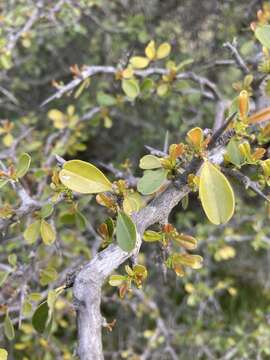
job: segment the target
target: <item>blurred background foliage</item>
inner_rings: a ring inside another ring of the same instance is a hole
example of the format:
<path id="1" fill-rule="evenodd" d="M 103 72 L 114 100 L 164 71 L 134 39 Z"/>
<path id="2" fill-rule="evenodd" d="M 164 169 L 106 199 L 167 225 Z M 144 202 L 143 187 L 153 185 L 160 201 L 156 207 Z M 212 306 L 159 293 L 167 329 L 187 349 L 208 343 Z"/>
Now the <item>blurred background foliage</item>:
<path id="1" fill-rule="evenodd" d="M 41 103 L 54 92 L 52 81 L 67 83 L 72 80 L 70 65 L 87 65 L 120 66 L 126 64 L 129 54 L 143 54 L 146 44 L 153 39 L 156 43 L 169 42 L 173 47 L 169 58 L 177 63 L 189 59 L 194 60 L 186 69 L 205 77 L 215 83 L 224 100 L 230 101 L 238 94 L 231 85 L 244 79 L 224 43 L 237 38 L 239 51 L 252 68 L 256 62 L 260 48 L 248 26 L 262 5 L 262 1 L 172 0 L 112 0 L 61 0 L 57 1 L 1 0 L 0 7 L 0 116 L 3 123 L 1 134 L 1 159 L 11 164 L 21 152 L 28 152 L 32 158 L 31 170 L 22 181 L 33 193 L 44 199 L 51 193 L 48 179 L 56 165 L 51 159 L 48 163 L 49 152 L 56 153 L 67 159 L 78 158 L 95 163 L 112 163 L 121 170 L 127 167 L 138 176 L 138 159 L 146 153 L 145 144 L 162 150 L 166 132 L 169 131 L 170 143 L 183 141 L 187 130 L 195 126 L 211 128 L 214 122 L 216 102 L 206 98 L 197 84 L 188 80 L 177 81 L 164 96 L 159 96 L 155 90 L 141 95 L 134 102 L 122 101 L 123 95 L 120 84 L 113 76 L 104 74 L 91 77 L 89 86 L 76 96 L 72 93 L 41 107 Z M 191 234 L 199 240 L 199 252 L 204 258 L 204 266 L 201 270 L 188 272 L 181 280 L 172 271 L 164 275 L 161 250 L 154 244 L 144 244 L 139 259 L 148 269 L 149 276 L 144 287 L 121 300 L 113 287 L 104 286 L 102 310 L 108 322 L 117 320 L 112 332 L 104 330 L 105 359 L 153 360 L 180 359 L 270 359 L 270 317 L 269 248 L 270 240 L 269 213 L 263 201 L 235 184 L 237 196 L 237 211 L 230 223 L 219 227 L 210 224 L 200 208 L 196 194 L 190 197 L 188 210 L 183 210 L 180 204 L 172 213 L 170 221 L 181 231 Z M 88 221 L 82 224 L 73 216 L 77 211 L 72 203 L 60 203 L 54 211 L 53 223 L 57 231 L 57 241 L 50 248 L 39 242 L 32 245 L 26 244 L 22 236 L 24 229 L 33 219 L 22 219 L 0 241 L 0 272 L 10 274 L 1 287 L 0 310 L 7 306 L 15 327 L 15 338 L 9 341 L 0 330 L 0 345 L 9 351 L 10 359 L 61 359 L 68 360 L 74 358 L 76 343 L 75 318 L 70 289 L 63 293 L 56 302 L 55 319 L 51 333 L 48 337 L 38 335 L 32 327 L 30 316 L 40 300 L 46 296 L 49 289 L 63 283 L 66 274 L 91 257 L 93 250 L 97 245 L 95 230 L 103 219 L 104 213 L 91 196 L 78 199 L 78 209 Z M 8 206 L 15 207 L 19 200 L 11 187 L 5 185 L 0 192 L 1 218 L 9 217 Z M 48 112 L 53 109 L 69 114 L 63 129 L 48 117 Z M 104 107 L 101 99 L 103 92 L 116 98 L 116 105 Z M 103 108 L 88 121 L 76 122 L 96 106 Z M 31 128 L 30 134 L 18 144 L 14 157 L 10 150 L 17 138 Z M 33 15 L 33 23 L 14 43 L 14 37 Z M 18 330 L 18 314 L 23 304 L 23 320 Z M 69 126 L 69 136 L 63 137 L 65 126 Z M 154 88 L 161 78 L 154 75 Z M 17 292 L 24 285 L 23 299 Z M 166 62 L 161 60 L 156 66 L 164 67 Z M 48 142 L 54 133 L 56 141 Z"/>

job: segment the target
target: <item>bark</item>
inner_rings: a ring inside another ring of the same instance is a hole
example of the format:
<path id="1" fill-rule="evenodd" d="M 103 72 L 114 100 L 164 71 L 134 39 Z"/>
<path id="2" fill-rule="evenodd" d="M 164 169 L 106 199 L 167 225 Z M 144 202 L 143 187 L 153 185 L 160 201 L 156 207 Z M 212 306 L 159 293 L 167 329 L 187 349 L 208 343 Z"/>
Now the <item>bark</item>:
<path id="1" fill-rule="evenodd" d="M 77 314 L 78 342 L 78 355 L 81 360 L 104 360 L 102 348 L 102 317 L 100 312 L 101 294 L 101 287 L 107 277 L 125 261 L 130 257 L 138 253 L 141 245 L 141 236 L 148 227 L 155 223 L 167 221 L 170 212 L 190 190 L 186 185 L 180 190 L 171 186 L 139 212 L 133 215 L 133 219 L 136 225 L 139 236 L 138 237 L 135 249 L 130 253 L 125 252 L 116 245 L 111 245 L 107 248 L 98 254 L 87 264 L 83 268 L 76 276 L 73 288 L 74 300 L 74 304 L 76 308 Z"/>

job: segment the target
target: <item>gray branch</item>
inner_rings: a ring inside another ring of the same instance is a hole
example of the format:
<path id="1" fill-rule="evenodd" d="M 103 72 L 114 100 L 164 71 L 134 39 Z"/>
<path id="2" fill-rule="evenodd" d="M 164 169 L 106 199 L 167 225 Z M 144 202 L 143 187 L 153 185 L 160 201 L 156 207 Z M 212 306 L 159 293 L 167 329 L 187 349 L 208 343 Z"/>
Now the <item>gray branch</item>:
<path id="1" fill-rule="evenodd" d="M 84 66 L 83 70 L 81 71 L 80 75 L 66 85 L 60 87 L 57 92 L 56 92 L 42 103 L 41 106 L 42 107 L 54 100 L 62 97 L 66 93 L 73 90 L 77 86 L 86 79 L 94 75 L 99 74 L 109 74 L 113 75 L 120 70 L 116 67 L 110 66 Z M 221 96 L 218 91 L 216 85 L 206 78 L 198 75 L 192 72 L 186 72 L 176 75 L 177 80 L 190 80 L 195 82 L 199 84 L 202 90 L 205 88 L 209 89 L 213 94 L 215 99 L 221 99 Z M 143 78 L 152 75 L 163 75 L 168 74 L 169 70 L 162 68 L 151 68 L 144 70 L 135 70 L 134 73 L 136 75 Z"/>
<path id="2" fill-rule="evenodd" d="M 137 213 L 133 215 L 133 220 L 136 225 L 139 236 L 135 249 L 130 253 L 125 252 L 116 245 L 111 245 L 107 248 L 95 256 L 76 276 L 73 288 L 74 302 L 77 313 L 78 341 L 78 354 L 81 360 L 103 360 L 102 341 L 101 339 L 102 319 L 100 311 L 101 293 L 101 288 L 104 281 L 111 273 L 130 257 L 137 254 L 141 245 L 141 236 L 148 227 L 156 223 L 162 222 L 164 218 L 167 219 L 171 211 L 190 190 L 186 185 L 180 191 L 170 185 L 165 191 L 152 201 L 149 205 L 142 209 Z"/>

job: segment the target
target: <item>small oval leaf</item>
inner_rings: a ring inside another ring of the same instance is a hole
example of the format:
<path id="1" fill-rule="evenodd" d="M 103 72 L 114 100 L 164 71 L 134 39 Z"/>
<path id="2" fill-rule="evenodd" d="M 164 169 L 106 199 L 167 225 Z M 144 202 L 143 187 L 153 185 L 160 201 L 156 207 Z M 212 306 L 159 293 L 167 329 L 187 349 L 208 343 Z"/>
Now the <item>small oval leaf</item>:
<path id="1" fill-rule="evenodd" d="M 0 287 L 4 284 L 8 277 L 9 273 L 4 271 L 0 271 Z"/>
<path id="2" fill-rule="evenodd" d="M 153 60 L 155 58 L 156 54 L 155 42 L 152 39 L 148 44 L 145 49 L 145 55 L 146 55 L 148 59 Z"/>
<path id="3" fill-rule="evenodd" d="M 233 138 L 232 138 L 226 148 L 227 152 L 225 156 L 228 161 L 229 161 L 236 166 L 240 166 L 245 162 L 245 158 L 239 149 L 239 143 Z"/>
<path id="4" fill-rule="evenodd" d="M 229 182 L 225 176 L 212 164 L 208 161 L 205 161 L 201 169 L 199 189 L 199 194 L 202 205 L 205 212 L 209 220 L 213 223 L 217 225 L 228 222 L 234 213 L 235 203 L 234 193 L 232 188 Z"/>
<path id="5" fill-rule="evenodd" d="M 162 238 L 162 234 L 163 233 L 150 230 L 148 230 L 144 232 L 143 239 L 146 242 L 152 242 L 161 241 L 163 237 Z"/>
<path id="6" fill-rule="evenodd" d="M 143 177 L 139 179 L 137 186 L 138 191 L 144 195 L 148 195 L 153 193 L 157 191 L 165 182 L 167 177 L 168 170 L 161 168 L 163 169 L 153 170 L 146 170 L 144 173 Z"/>
<path id="7" fill-rule="evenodd" d="M 124 92 L 129 98 L 133 100 L 138 96 L 140 92 L 140 88 L 137 80 L 135 79 L 123 79 L 122 82 L 122 88 Z"/>
<path id="8" fill-rule="evenodd" d="M 40 234 L 40 221 L 38 220 L 28 226 L 25 230 L 23 234 L 25 240 L 28 244 L 32 244 L 35 243 L 38 238 Z"/>
<path id="9" fill-rule="evenodd" d="M 7 312 L 5 317 L 4 324 L 4 332 L 6 336 L 10 341 L 14 339 L 15 335 L 14 327 L 12 323 L 8 313 Z"/>
<path id="10" fill-rule="evenodd" d="M 51 245 L 55 242 L 56 238 L 56 235 L 54 230 L 50 224 L 46 221 L 43 219 L 41 220 L 40 229 L 40 233 L 43 241 L 45 245 Z"/>
<path id="11" fill-rule="evenodd" d="M 121 286 L 124 281 L 126 280 L 125 276 L 119 275 L 111 275 L 109 279 L 109 284 L 112 286 Z"/>
<path id="12" fill-rule="evenodd" d="M 147 170 L 154 169 L 162 167 L 162 166 L 160 162 L 159 158 L 153 155 L 144 155 L 140 160 L 139 167 L 142 169 Z"/>
<path id="13" fill-rule="evenodd" d="M 171 46 L 170 44 L 165 42 L 166 43 L 163 43 L 158 47 L 157 52 L 157 59 L 162 59 L 166 57 L 170 54 L 171 50 Z"/>
<path id="14" fill-rule="evenodd" d="M 137 56 L 135 56 L 130 59 L 130 63 L 134 69 L 142 69 L 148 66 L 149 63 L 149 59 L 145 57 Z"/>
<path id="15" fill-rule="evenodd" d="M 118 214 L 116 226 L 116 234 L 117 242 L 120 248 L 125 251 L 130 252 L 134 249 L 136 242 L 137 234 L 136 227 L 132 220 L 130 216 L 123 212 L 119 212 Z"/>
<path id="16" fill-rule="evenodd" d="M 45 331 L 49 315 L 49 308 L 47 302 L 48 301 L 45 301 L 38 306 L 34 313 L 32 318 L 32 322 L 33 326 L 37 332 L 42 333 Z"/>
<path id="17" fill-rule="evenodd" d="M 59 177 L 61 181 L 65 186 L 71 190 L 79 193 L 83 193 L 87 194 L 104 192 L 107 191 L 111 191 L 112 187 L 111 182 L 107 178 L 100 170 L 90 163 L 79 160 L 72 160 L 64 163 L 63 168 L 59 173 Z"/>
<path id="18" fill-rule="evenodd" d="M 255 36 L 260 42 L 263 46 L 269 49 L 270 49 L 270 25 L 258 25 L 256 28 L 255 32 Z"/>
<path id="19" fill-rule="evenodd" d="M 27 172 L 30 166 L 31 160 L 30 154 L 24 153 L 20 155 L 17 167 L 16 168 L 16 177 L 19 178 L 23 177 Z"/>
<path id="20" fill-rule="evenodd" d="M 8 358 L 8 353 L 5 349 L 1 348 L 0 349 L 0 360 L 7 360 Z"/>

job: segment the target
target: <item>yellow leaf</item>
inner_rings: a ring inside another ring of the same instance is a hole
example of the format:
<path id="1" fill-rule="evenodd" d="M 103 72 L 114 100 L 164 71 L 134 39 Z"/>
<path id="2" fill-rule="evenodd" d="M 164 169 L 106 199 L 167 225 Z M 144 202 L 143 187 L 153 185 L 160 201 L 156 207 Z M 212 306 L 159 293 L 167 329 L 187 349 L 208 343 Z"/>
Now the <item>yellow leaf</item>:
<path id="1" fill-rule="evenodd" d="M 185 285 L 185 289 L 187 293 L 193 293 L 195 291 L 195 287 L 192 285 L 194 284 L 188 283 Z"/>
<path id="2" fill-rule="evenodd" d="M 163 233 L 150 230 L 149 230 L 145 231 L 145 232 L 143 236 L 143 240 L 147 242 L 152 242 L 161 241 L 162 239 L 162 234 Z"/>
<path id="3" fill-rule="evenodd" d="M 175 264 L 173 267 L 173 268 L 175 272 L 178 277 L 182 277 L 186 274 L 185 273 L 182 266 L 179 264 Z"/>
<path id="4" fill-rule="evenodd" d="M 209 220 L 213 223 L 217 225 L 224 223 L 230 220 L 234 212 L 235 204 L 234 192 L 230 184 L 225 176 L 212 164 L 209 161 L 205 161 L 201 169 L 199 189 L 199 194 L 202 205 L 205 212 Z"/>
<path id="5" fill-rule="evenodd" d="M 113 123 L 110 117 L 106 116 L 104 118 L 104 127 L 108 129 L 112 127 Z"/>
<path id="6" fill-rule="evenodd" d="M 54 124 L 55 128 L 60 129 L 64 129 L 66 126 L 67 125 L 65 119 L 66 121 L 66 117 L 65 114 L 60 111 L 56 109 L 53 109 L 48 112 L 48 118 L 52 120 Z"/>
<path id="7" fill-rule="evenodd" d="M 235 257 L 236 256 L 236 252 L 234 248 L 231 246 L 226 245 L 218 249 L 214 255 L 215 260 L 217 261 L 228 260 Z"/>
<path id="8" fill-rule="evenodd" d="M 248 122 L 251 124 L 261 122 L 268 120 L 270 120 L 270 107 L 267 107 L 255 113 L 250 116 L 249 115 Z"/>
<path id="9" fill-rule="evenodd" d="M 140 203 L 133 194 L 132 194 L 125 196 L 125 197 L 123 201 L 123 208 L 124 212 L 130 215 L 131 214 L 134 212 L 138 211 L 140 208 Z"/>
<path id="10" fill-rule="evenodd" d="M 132 68 L 128 67 L 129 68 L 124 69 L 122 73 L 123 78 L 128 79 L 132 77 L 134 72 Z"/>
<path id="11" fill-rule="evenodd" d="M 119 275 L 111 275 L 109 279 L 109 284 L 112 286 L 121 286 L 126 279 L 125 276 Z"/>
<path id="12" fill-rule="evenodd" d="M 157 87 L 157 94 L 161 97 L 167 94 L 167 93 L 169 89 L 169 85 L 165 83 L 163 83 Z"/>
<path id="13" fill-rule="evenodd" d="M 238 99 L 239 111 L 241 118 L 245 119 L 247 115 L 249 110 L 249 96 L 247 91 L 246 90 L 242 90 L 239 95 Z"/>
<path id="14" fill-rule="evenodd" d="M 145 57 L 137 56 L 130 58 L 130 64 L 131 64 L 133 68 L 138 69 L 142 69 L 148 66 L 149 62 L 149 59 Z"/>
<path id="15" fill-rule="evenodd" d="M 12 134 L 8 133 L 8 134 L 4 136 L 3 140 L 2 140 L 4 145 L 8 147 L 10 147 L 12 144 L 14 140 L 14 136 L 13 138 Z"/>
<path id="16" fill-rule="evenodd" d="M 32 244 L 36 242 L 39 236 L 40 232 L 40 221 L 38 220 L 29 225 L 25 230 L 23 234 L 24 238 L 28 244 Z"/>
<path id="17" fill-rule="evenodd" d="M 195 249 L 197 246 L 197 240 L 193 237 L 189 235 L 181 233 L 174 237 L 174 240 L 186 249 L 191 250 Z"/>
<path id="18" fill-rule="evenodd" d="M 8 358 L 8 353 L 5 349 L 1 348 L 0 349 L 0 360 L 7 360 Z"/>
<path id="19" fill-rule="evenodd" d="M 149 154 L 144 156 L 140 159 L 139 167 L 146 170 L 149 169 L 153 169 L 160 168 L 162 167 L 159 158 L 153 155 Z"/>
<path id="20" fill-rule="evenodd" d="M 187 133 L 187 137 L 190 142 L 194 147 L 199 148 L 202 146 L 203 140 L 204 139 L 203 130 L 201 128 L 197 127 L 192 129 Z"/>
<path id="21" fill-rule="evenodd" d="M 227 289 L 230 295 L 234 297 L 235 296 L 237 295 L 237 289 L 233 287 L 230 287 Z"/>
<path id="22" fill-rule="evenodd" d="M 158 47 L 157 52 L 157 59 L 162 59 L 166 57 L 170 54 L 171 50 L 171 46 L 170 44 L 165 42 L 166 43 L 163 43 Z"/>
<path id="23" fill-rule="evenodd" d="M 146 55 L 148 59 L 153 60 L 154 60 L 155 56 L 156 56 L 156 52 L 155 43 L 153 40 L 151 40 L 145 49 L 145 55 Z"/>
<path id="24" fill-rule="evenodd" d="M 107 178 L 100 170 L 90 163 L 79 160 L 73 160 L 65 162 L 62 169 L 59 174 L 59 177 L 62 183 L 68 188 L 73 191 L 87 194 L 104 192 L 107 191 L 111 191 L 112 187 L 111 182 Z"/>
<path id="25" fill-rule="evenodd" d="M 203 259 L 201 256 L 197 255 L 193 255 L 185 253 L 180 253 L 182 254 L 174 254 L 173 257 L 173 264 L 174 266 L 180 263 L 181 264 L 185 266 L 191 267 L 193 269 L 199 269 L 201 268 L 203 263 Z"/>
<path id="26" fill-rule="evenodd" d="M 55 242 L 56 238 L 56 235 L 54 230 L 50 224 L 46 221 L 43 218 L 41 221 L 40 227 L 40 231 L 41 237 L 45 245 L 51 245 Z"/>
<path id="27" fill-rule="evenodd" d="M 69 105 L 67 108 L 67 113 L 69 117 L 70 115 L 70 117 L 74 115 L 75 111 L 75 109 L 74 105 Z"/>

